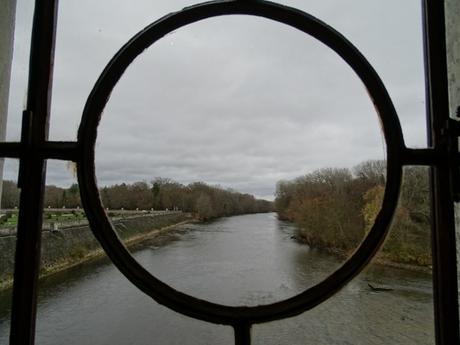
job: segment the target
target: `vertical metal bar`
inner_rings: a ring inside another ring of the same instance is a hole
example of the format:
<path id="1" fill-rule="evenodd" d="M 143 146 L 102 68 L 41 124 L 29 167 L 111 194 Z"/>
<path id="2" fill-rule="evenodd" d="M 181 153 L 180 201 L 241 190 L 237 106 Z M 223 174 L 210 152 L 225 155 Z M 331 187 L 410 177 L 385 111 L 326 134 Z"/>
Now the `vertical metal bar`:
<path id="1" fill-rule="evenodd" d="M 456 244 L 454 210 L 454 202 L 450 182 L 450 174 L 452 162 L 446 159 L 441 161 L 431 169 L 432 228 L 433 283 L 436 341 L 437 345 L 459 344 L 459 325 L 456 257 Z M 444 152 L 449 152 L 449 140 L 446 131 L 449 118 L 448 87 L 444 7 L 444 1 L 424 0 L 423 7 L 425 60 L 426 62 L 427 110 L 429 133 L 428 137 L 429 145 Z"/>
<path id="2" fill-rule="evenodd" d="M 17 242 L 16 246 L 11 323 L 10 344 L 26 344 L 30 345 L 34 343 L 35 329 L 37 286 L 40 263 L 41 235 L 43 201 L 46 167 L 46 162 L 38 153 L 48 136 L 49 120 L 49 114 L 51 99 L 52 78 L 57 12 L 57 0 L 37 0 L 35 4 L 29 71 L 27 107 L 30 134 L 22 138 L 23 156 L 20 162 L 20 173 L 22 178 L 26 183 L 21 184 L 20 204 L 18 222 Z"/>
<path id="3" fill-rule="evenodd" d="M 240 323 L 234 326 L 235 340 L 235 345 L 250 345 L 251 343 L 251 334 L 250 336 L 251 325 L 247 323 Z"/>

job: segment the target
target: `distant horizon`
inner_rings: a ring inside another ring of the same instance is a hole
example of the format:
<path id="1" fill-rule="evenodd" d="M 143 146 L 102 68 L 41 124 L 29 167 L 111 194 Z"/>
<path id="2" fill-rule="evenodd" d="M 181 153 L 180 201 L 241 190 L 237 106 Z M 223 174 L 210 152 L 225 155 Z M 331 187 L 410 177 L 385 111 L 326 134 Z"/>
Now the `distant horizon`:
<path id="1" fill-rule="evenodd" d="M 357 167 L 361 164 L 367 162 L 372 162 L 381 161 L 386 163 L 386 160 L 370 159 L 359 163 L 351 167 L 329 166 L 325 166 L 314 170 L 305 172 L 297 176 L 287 179 L 281 179 L 277 181 L 274 186 L 275 192 L 271 195 L 260 195 L 242 190 L 229 186 L 222 185 L 221 183 L 212 183 L 205 181 L 199 180 L 187 182 L 182 182 L 167 176 L 157 176 L 149 179 L 134 181 L 123 180 L 114 182 L 109 184 L 103 184 L 99 185 L 99 188 L 109 187 L 124 184 L 131 185 L 137 183 L 145 183 L 149 185 L 156 179 L 163 179 L 186 186 L 195 183 L 203 183 L 209 186 L 218 188 L 225 190 L 234 191 L 243 194 L 248 194 L 253 196 L 258 199 L 273 202 L 276 198 L 275 191 L 276 193 L 276 185 L 280 182 L 287 182 L 292 181 L 299 177 L 314 173 L 323 169 L 348 169 L 353 176 L 356 176 L 354 170 Z M 68 189 L 74 184 L 78 184 L 78 181 L 75 179 L 67 184 L 56 184 L 47 182 L 45 186 L 54 186 L 59 188 Z M 10 181 L 16 183 L 16 181 L 12 179 L 4 178 L 5 181 Z M 67 163 L 67 168 L 71 173 L 71 169 Z"/>

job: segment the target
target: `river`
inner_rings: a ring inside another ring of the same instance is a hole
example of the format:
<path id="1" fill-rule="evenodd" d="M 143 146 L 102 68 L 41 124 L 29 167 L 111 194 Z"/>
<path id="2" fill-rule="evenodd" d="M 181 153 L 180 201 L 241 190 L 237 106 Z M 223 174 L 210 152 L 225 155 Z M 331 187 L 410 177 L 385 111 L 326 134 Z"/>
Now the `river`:
<path id="1" fill-rule="evenodd" d="M 324 278 L 340 263 L 336 258 L 297 242 L 292 237 L 295 233 L 295 225 L 277 220 L 274 213 L 230 217 L 203 224 L 184 224 L 168 233 L 148 242 L 134 252 L 135 258 L 157 276 L 174 287 L 195 296 L 228 305 L 253 305 L 269 303 L 294 295 Z M 38 300 L 36 343 L 42 345 L 67 344 L 117 345 L 136 344 L 194 345 L 215 344 L 233 344 L 233 333 L 230 327 L 209 324 L 180 315 L 159 305 L 132 286 L 106 258 L 53 275 L 41 281 Z M 331 299 L 310 311 L 290 319 L 254 326 L 252 330 L 253 344 L 303 344 L 364 344 L 368 345 L 385 344 L 434 344 L 434 335 L 431 278 L 426 274 L 376 265 L 372 265 Z M 0 344 L 8 343 L 9 311 L 9 294 L 4 292 L 0 296 Z M 372 292 L 367 283 L 392 287 L 392 291 Z"/>

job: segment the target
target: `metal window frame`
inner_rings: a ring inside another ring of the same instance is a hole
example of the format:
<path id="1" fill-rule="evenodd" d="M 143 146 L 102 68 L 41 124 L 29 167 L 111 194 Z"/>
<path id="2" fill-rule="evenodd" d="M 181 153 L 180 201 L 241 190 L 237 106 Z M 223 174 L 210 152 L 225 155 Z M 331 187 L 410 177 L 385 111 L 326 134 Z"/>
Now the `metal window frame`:
<path id="1" fill-rule="evenodd" d="M 235 344 L 250 344 L 250 329 L 252 324 L 285 318 L 308 310 L 327 299 L 363 269 L 379 248 L 387 232 L 398 198 L 402 167 L 406 165 L 426 165 L 431 167 L 433 279 L 436 341 L 438 345 L 459 343 L 459 328 L 454 209 L 454 202 L 460 193 L 455 189 L 458 175 L 458 145 L 459 125 L 449 118 L 445 34 L 444 1 L 424 0 L 423 4 L 427 97 L 427 117 L 429 132 L 427 149 L 410 149 L 405 146 L 398 118 L 384 87 L 378 76 L 362 55 L 343 37 L 325 24 L 298 10 L 265 1 L 245 1 L 241 0 L 219 1 L 196 5 L 165 17 L 147 27 L 126 44 L 108 65 L 89 97 L 83 116 L 77 142 L 54 142 L 48 140 L 49 118 L 58 0 L 36 1 L 31 46 L 27 105 L 23 115 L 21 142 L 0 143 L 0 157 L 18 158 L 20 162 L 18 183 L 21 188 L 14 276 L 11 321 L 10 344 L 34 344 L 38 278 L 40 262 L 42 213 L 47 159 L 57 159 L 77 162 L 82 200 L 94 233 L 118 268 L 138 287 L 157 301 L 181 313 L 210 322 L 228 324 L 235 329 Z M 124 253 L 100 202 L 94 176 L 94 144 L 101 113 L 111 89 L 142 46 L 149 45 L 169 31 L 200 19 L 221 15 L 238 13 L 261 16 L 288 24 L 315 37 L 333 49 L 346 60 L 366 85 L 372 96 L 381 117 L 389 155 L 388 176 L 384 204 L 373 229 L 353 257 L 323 282 L 293 298 L 266 306 L 252 307 L 227 307 L 200 300 L 175 291 L 154 277 L 150 276 Z"/>

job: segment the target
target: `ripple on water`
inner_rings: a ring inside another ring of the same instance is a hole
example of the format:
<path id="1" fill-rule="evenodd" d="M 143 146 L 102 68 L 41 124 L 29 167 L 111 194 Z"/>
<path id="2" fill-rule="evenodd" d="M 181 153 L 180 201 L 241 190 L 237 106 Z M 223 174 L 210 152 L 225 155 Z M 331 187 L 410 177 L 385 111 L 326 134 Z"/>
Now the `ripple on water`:
<path id="1" fill-rule="evenodd" d="M 323 279 L 341 263 L 336 258 L 298 243 L 292 237 L 296 228 L 290 223 L 280 222 L 272 213 L 225 218 L 205 224 L 188 224 L 148 242 L 135 253 L 135 257 L 149 270 L 174 287 L 195 296 L 230 305 L 257 305 L 271 303 L 294 295 Z M 37 343 L 42 345 L 91 343 L 95 345 L 110 344 L 151 344 L 153 339 L 162 344 L 232 344 L 232 330 L 228 327 L 212 325 L 185 317 L 158 305 L 130 284 L 109 261 L 101 260 L 57 274 L 40 282 L 37 337 Z M 432 300 L 430 275 L 374 265 L 361 274 L 328 301 L 301 315 L 281 321 L 253 326 L 254 344 L 274 345 L 285 344 L 311 344 L 422 345 L 434 343 Z M 0 313 L 0 343 L 6 343 L 5 330 L 8 326 L 8 314 L 3 309 Z M 392 287 L 392 292 L 374 292 L 369 288 L 368 283 Z"/>

